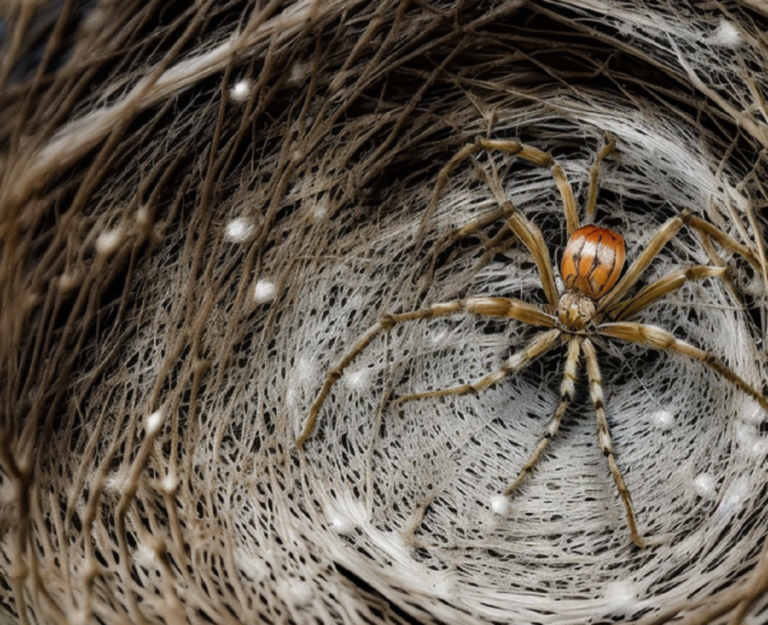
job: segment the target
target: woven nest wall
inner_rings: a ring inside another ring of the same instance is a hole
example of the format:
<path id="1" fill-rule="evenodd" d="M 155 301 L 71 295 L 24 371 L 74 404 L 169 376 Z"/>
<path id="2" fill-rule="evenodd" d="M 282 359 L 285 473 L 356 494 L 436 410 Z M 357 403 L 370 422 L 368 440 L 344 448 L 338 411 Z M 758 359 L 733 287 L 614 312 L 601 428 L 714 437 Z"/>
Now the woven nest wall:
<path id="1" fill-rule="evenodd" d="M 45 3 L 19 0 L 0 3 L 0 299 L 0 621 L 11 623 L 768 623 L 768 464 L 766 394 L 768 66 L 768 4 L 761 2 L 565 2 L 146 1 Z M 567 349 L 560 341 L 528 366 L 479 392 L 398 402 L 402 396 L 470 383 L 497 370 L 542 330 L 520 321 L 465 312 L 398 324 L 372 338 L 331 386 L 303 448 L 295 444 L 329 372 L 383 316 L 482 294 L 547 304 L 539 268 L 523 242 L 505 227 L 505 214 L 536 224 L 553 262 L 557 288 L 566 235 L 563 199 L 550 169 L 500 151 L 455 155 L 481 137 L 522 143 L 553 155 L 572 184 L 582 221 L 596 155 L 613 139 L 617 150 L 601 162 L 595 221 L 623 235 L 631 264 L 665 222 L 687 211 L 710 228 L 685 227 L 660 250 L 629 295 L 672 272 L 694 266 L 714 267 L 637 313 L 631 321 L 657 326 L 714 356 L 753 390 L 750 394 L 707 361 L 605 336 L 593 337 L 615 459 L 631 495 L 643 548 L 636 545 L 600 439 L 583 357 L 570 407 L 529 477 L 508 498 L 502 495 L 545 435 L 559 403 Z"/>

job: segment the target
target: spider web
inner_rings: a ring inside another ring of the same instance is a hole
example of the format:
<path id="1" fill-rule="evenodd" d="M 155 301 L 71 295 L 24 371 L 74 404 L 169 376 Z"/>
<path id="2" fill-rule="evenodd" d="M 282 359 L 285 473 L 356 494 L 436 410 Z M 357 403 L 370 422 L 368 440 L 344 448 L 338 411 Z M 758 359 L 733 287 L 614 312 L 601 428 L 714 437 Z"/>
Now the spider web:
<path id="1" fill-rule="evenodd" d="M 448 601 L 463 587 L 462 608 L 495 620 L 513 612 L 519 620 L 539 620 L 554 596 L 565 621 L 601 612 L 630 619 L 657 605 L 661 595 L 671 604 L 718 587 L 727 571 L 740 567 L 742 549 L 758 542 L 764 518 L 760 498 L 750 494 L 762 484 L 766 443 L 759 426 L 764 416 L 758 406 L 700 363 L 617 342 L 597 341 L 609 420 L 618 461 L 633 497 L 641 530 L 654 547 L 638 552 L 631 543 L 619 497 L 597 443 L 594 411 L 583 383 L 559 433 L 522 487 L 505 507 L 499 498 L 541 438 L 557 404 L 565 350 L 557 348 L 521 373 L 475 395 L 429 399 L 394 406 L 387 400 L 398 395 L 444 388 L 472 381 L 500 367 L 505 358 L 526 344 L 533 330 L 517 322 L 486 322 L 464 314 L 449 319 L 415 322 L 373 342 L 347 369 L 322 410 L 320 431 L 307 444 L 304 472 L 320 515 L 315 523 L 337 528 L 344 540 L 333 556 L 364 579 L 383 569 L 392 583 Z M 365 242 L 339 256 L 372 260 L 358 265 L 351 280 L 346 262 L 335 266 L 301 298 L 310 309 L 329 309 L 326 326 L 308 326 L 293 361 L 310 351 L 318 354 L 312 374 L 290 380 L 294 423 L 301 423 L 326 371 L 383 310 L 401 311 L 470 294 L 510 296 L 541 302 L 540 284 L 532 278 L 531 260 L 518 243 L 474 274 L 481 252 L 471 246 L 442 254 L 448 259 L 424 293 L 412 276 L 427 272 L 434 255 L 420 258 L 400 220 L 358 234 Z M 715 353 L 742 375 L 759 383 L 753 367 L 760 359 L 749 322 L 721 281 L 712 279 L 682 289 L 643 313 L 641 321 L 666 327 L 680 337 Z M 701 189 L 659 188 L 662 171 L 642 171 L 634 164 L 642 147 L 625 142 L 619 163 L 607 164 L 602 186 L 639 192 L 653 180 L 660 197 L 691 194 L 674 207 L 702 205 Z M 436 231 L 469 222 L 491 206 L 490 192 L 471 187 L 471 166 L 452 180 L 432 219 Z M 612 193 L 611 206 L 600 205 L 600 214 L 622 225 L 631 261 L 673 209 L 665 206 L 656 214 L 634 213 L 635 199 Z M 562 212 L 552 179 L 528 172 L 519 195 L 514 181 L 506 185 L 519 210 L 532 217 L 555 213 L 556 231 L 543 233 L 551 241 L 562 238 Z M 707 259 L 695 237 L 687 235 L 664 249 L 647 274 L 649 279 Z M 524 136 L 531 111 L 524 117 L 500 122 Z M 383 252 L 400 259 L 388 274 L 375 260 Z M 674 578 L 681 561 L 686 561 L 691 581 Z M 586 178 L 590 154 L 570 161 L 581 164 L 582 181 Z M 542 112 L 532 127 L 558 124 Z M 368 557 L 359 562 L 349 556 L 348 545 Z M 495 596 L 491 607 L 485 594 L 470 592 L 477 585 Z M 361 315 L 360 291 L 373 294 Z M 411 221 L 411 233 L 419 232 L 419 213 Z M 299 307 L 290 323 L 299 324 L 304 311 Z M 617 118 L 616 127 L 633 122 Z"/>
<path id="2" fill-rule="evenodd" d="M 766 11 L 680 4 L 579 1 L 568 3 L 230 2 L 189 6 L 151 0 L 63 11 L 59 31 L 0 5 L 11 33 L 51 32 L 49 54 L 6 39 L 0 74 L 0 234 L 0 612 L 8 622 L 538 623 L 697 622 L 761 619 L 768 494 L 766 415 L 753 401 L 699 362 L 616 341 L 596 340 L 611 436 L 648 549 L 633 546 L 617 490 L 599 446 L 584 372 L 562 427 L 522 487 L 506 502 L 499 497 L 541 439 L 557 405 L 565 351 L 558 346 L 519 373 L 478 394 L 393 404 L 397 396 L 465 383 L 492 372 L 538 332 L 525 324 L 460 315 L 403 324 L 373 340 L 333 386 L 303 453 L 294 442 L 329 369 L 384 312 L 401 312 L 478 293 L 545 302 L 535 264 L 518 240 L 498 236 L 504 223 L 498 219 L 462 238 L 455 232 L 497 209 L 483 176 L 496 167 L 506 195 L 542 232 L 556 267 L 565 244 L 563 205 L 550 172 L 506 156 L 479 154 L 455 167 L 434 205 L 429 204 L 441 169 L 466 142 L 483 135 L 521 140 L 556 156 L 584 207 L 590 168 L 607 132 L 617 137 L 618 153 L 603 163 L 596 221 L 623 234 L 631 263 L 663 222 L 685 208 L 723 230 L 762 260 L 762 270 L 686 229 L 663 249 L 637 288 L 684 265 L 726 263 L 728 277 L 687 284 L 638 317 L 714 354 L 754 386 L 765 382 L 766 280 L 764 194 Z M 27 56 L 47 60 L 38 78 L 29 70 Z"/>

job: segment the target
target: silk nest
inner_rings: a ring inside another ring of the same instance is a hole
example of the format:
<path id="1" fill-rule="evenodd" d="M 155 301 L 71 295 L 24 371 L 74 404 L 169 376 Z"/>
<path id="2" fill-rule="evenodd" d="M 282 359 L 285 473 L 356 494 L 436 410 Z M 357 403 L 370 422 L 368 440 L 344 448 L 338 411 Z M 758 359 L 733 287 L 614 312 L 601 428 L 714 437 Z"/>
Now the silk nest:
<path id="1" fill-rule="evenodd" d="M 487 179 L 498 176 L 506 199 L 540 228 L 556 268 L 566 242 L 562 201 L 551 171 L 502 153 L 479 153 L 439 176 L 455 153 L 480 136 L 516 140 L 552 154 L 568 175 L 583 217 L 591 166 L 607 137 L 615 137 L 618 151 L 601 164 L 596 221 L 623 234 L 630 263 L 664 222 L 685 209 L 722 230 L 747 250 L 753 261 L 687 228 L 661 250 L 639 285 L 690 265 L 726 266 L 725 276 L 689 282 L 638 316 L 713 354 L 765 394 L 768 268 L 765 249 L 768 128 L 768 5 L 761 2 L 455 2 L 258 1 L 0 3 L 0 175 L 0 621 L 12 623 L 759 623 L 767 620 L 768 416 L 759 404 L 700 361 L 607 338 L 596 342 L 611 436 L 647 548 L 633 545 L 617 489 L 600 448 L 584 370 L 563 425 L 523 485 L 508 500 L 500 497 L 543 435 L 558 403 L 565 352 L 559 347 L 481 393 L 396 403 L 397 396 L 470 382 L 496 369 L 534 334 L 525 323 L 462 314 L 401 324 L 371 341 L 332 387 L 303 450 L 295 441 L 329 370 L 381 316 L 478 294 L 545 302 L 532 257 L 497 218 L 464 237 L 459 232 L 499 208 Z"/>

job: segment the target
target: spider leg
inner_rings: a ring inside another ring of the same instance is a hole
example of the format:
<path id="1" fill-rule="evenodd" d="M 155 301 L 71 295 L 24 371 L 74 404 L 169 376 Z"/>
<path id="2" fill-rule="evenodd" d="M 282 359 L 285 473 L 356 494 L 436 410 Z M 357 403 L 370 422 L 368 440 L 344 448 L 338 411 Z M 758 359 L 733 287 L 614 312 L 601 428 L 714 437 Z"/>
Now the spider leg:
<path id="1" fill-rule="evenodd" d="M 515 480 L 504 490 L 504 496 L 510 496 L 520 485 L 523 481 L 532 471 L 539 458 L 549 443 L 557 434 L 562 418 L 574 396 L 580 355 L 581 351 L 580 339 L 574 337 L 569 340 L 568 349 L 560 391 L 560 401 L 553 418 L 549 424 L 543 437 L 528 459 Z"/>
<path id="2" fill-rule="evenodd" d="M 314 431 L 319 411 L 332 387 L 355 357 L 361 353 L 376 336 L 382 332 L 390 330 L 394 325 L 413 320 L 433 318 L 464 311 L 484 316 L 512 318 L 531 325 L 548 328 L 552 328 L 555 323 L 554 317 L 544 312 L 534 305 L 516 299 L 495 297 L 472 297 L 461 300 L 457 300 L 435 304 L 428 308 L 397 314 L 386 314 L 362 335 L 353 346 L 331 369 L 327 375 L 322 388 L 311 407 L 296 443 L 300 449 Z"/>
<path id="3" fill-rule="evenodd" d="M 713 262 L 714 266 L 727 267 L 726 263 L 718 252 L 712 240 L 706 236 L 702 236 L 702 246 L 704 250 Z M 733 277 L 728 271 L 720 277 L 733 298 L 734 302 L 738 303 L 743 308 L 745 308 L 744 304 L 743 295 L 734 282 Z"/>
<path id="4" fill-rule="evenodd" d="M 495 236 L 483 243 L 485 250 L 482 255 L 472 267 L 462 274 L 462 278 L 461 282 L 457 282 L 452 291 L 458 290 L 468 285 L 475 276 L 492 260 L 495 255 L 503 253 L 511 247 L 515 241 L 514 237 L 510 235 L 510 231 L 506 223 Z"/>
<path id="5" fill-rule="evenodd" d="M 568 236 L 578 227 L 578 219 L 575 201 L 570 184 L 562 168 L 551 155 L 536 148 L 511 140 L 500 140 L 480 138 L 474 142 L 467 144 L 458 151 L 440 171 L 422 222 L 423 225 L 431 216 L 437 206 L 441 192 L 447 182 L 452 171 L 463 161 L 481 151 L 500 151 L 523 159 L 539 167 L 549 167 L 558 187 L 565 207 Z M 472 233 L 506 214 L 503 209 L 494 213 L 492 217 L 478 219 L 463 227 L 456 233 L 460 236 L 465 236 Z"/>
<path id="6" fill-rule="evenodd" d="M 723 247 L 738 255 L 742 256 L 747 262 L 749 262 L 758 273 L 762 273 L 763 267 L 758 256 L 752 250 L 738 242 L 717 227 L 698 217 L 691 215 L 688 219 L 688 225 L 698 231 L 701 236 L 706 240 L 710 238 L 714 240 Z"/>
<path id="7" fill-rule="evenodd" d="M 454 168 L 467 158 L 479 151 L 480 147 L 475 143 L 465 145 L 443 166 L 438 174 L 437 180 L 432 192 L 430 200 L 421 222 L 421 230 L 424 230 L 426 224 L 431 217 L 437 206 L 443 188 L 448 180 L 450 175 Z M 467 230 L 466 234 L 470 234 L 482 226 L 476 228 Z M 460 232 L 465 229 L 463 227 Z"/>
<path id="8" fill-rule="evenodd" d="M 664 296 L 681 288 L 687 281 L 720 276 L 727 272 L 727 267 L 718 267 L 697 265 L 682 269 L 676 270 L 648 285 L 635 295 L 630 298 L 613 304 L 605 313 L 609 318 L 621 321 L 629 318 L 646 308 Z"/>
<path id="9" fill-rule="evenodd" d="M 552 266 L 547 248 L 540 230 L 536 225 L 516 210 L 511 202 L 503 191 L 495 165 L 492 165 L 492 177 L 487 180 L 498 202 L 507 216 L 507 225 L 524 244 L 533 257 L 537 265 L 546 297 L 551 306 L 556 307 L 559 299 Z"/>
<path id="10" fill-rule="evenodd" d="M 747 382 L 726 365 L 711 354 L 677 338 L 667 331 L 655 326 L 638 323 L 622 321 L 600 324 L 597 328 L 597 332 L 602 335 L 645 345 L 656 348 L 689 356 L 701 362 L 722 376 L 759 403 L 764 410 L 768 411 L 768 401 L 761 392 Z"/>
<path id="11" fill-rule="evenodd" d="M 686 224 L 698 232 L 705 241 L 711 238 L 730 251 L 745 258 L 757 271 L 761 272 L 762 268 L 758 259 L 750 249 L 740 244 L 734 239 L 711 224 L 693 215 L 687 210 L 683 210 L 679 215 L 670 219 L 662 225 L 647 245 L 645 249 L 630 267 L 616 286 L 599 301 L 596 312 L 601 313 L 612 307 L 637 281 L 645 270 L 662 249 L 680 230 Z"/>
<path id="12" fill-rule="evenodd" d="M 645 270 L 662 249 L 680 230 L 692 217 L 689 211 L 684 210 L 677 216 L 670 219 L 662 225 L 649 242 L 644 250 L 619 281 L 599 302 L 597 308 L 598 313 L 603 312 L 622 297 L 637 281 Z"/>
<path id="13" fill-rule="evenodd" d="M 627 522 L 633 542 L 640 548 L 645 548 L 645 542 L 638 531 L 630 495 L 617 464 L 614 454 L 608 424 L 605 413 L 600 369 L 594 347 L 589 339 L 584 339 L 582 347 L 585 355 L 591 397 L 597 418 L 598 434 L 598 439 L 601 450 L 607 460 L 615 483 L 625 508 L 627 518 Z"/>
<path id="14" fill-rule="evenodd" d="M 496 371 L 473 382 L 444 389 L 413 394 L 399 397 L 391 403 L 395 404 L 428 398 L 471 393 L 476 393 L 496 383 L 511 373 L 518 372 L 539 356 L 543 354 L 555 345 L 561 334 L 560 330 L 553 329 L 538 334 L 531 339 L 526 348 L 513 354 L 501 368 Z"/>
<path id="15" fill-rule="evenodd" d="M 550 154 L 513 140 L 506 140 L 479 138 L 474 142 L 466 145 L 454 155 L 440 171 L 426 211 L 422 220 L 422 230 L 437 206 L 440 195 L 453 169 L 466 159 L 481 151 L 498 151 L 519 157 L 539 167 L 549 167 L 560 192 L 565 210 L 567 233 L 569 237 L 579 224 L 576 206 L 571 186 L 562 168 Z M 541 233 L 534 224 L 518 213 L 512 202 L 507 199 L 499 182 L 494 190 L 500 208 L 487 216 L 472 221 L 450 235 L 449 240 L 454 241 L 469 235 L 501 217 L 507 217 L 507 224 L 516 236 L 521 239 L 533 257 L 539 269 L 544 290 L 549 303 L 554 307 L 559 299 L 549 255 Z"/>
<path id="16" fill-rule="evenodd" d="M 520 157 L 540 167 L 549 167 L 560 192 L 564 206 L 566 220 L 567 238 L 579 227 L 579 220 L 572 188 L 562 168 L 551 155 L 533 147 L 525 145 L 513 140 L 490 139 L 480 138 L 475 144 L 488 151 L 499 151 Z"/>
<path id="17" fill-rule="evenodd" d="M 614 153 L 616 149 L 615 138 L 610 136 L 607 143 L 601 148 L 597 155 L 594 163 L 590 169 L 590 177 L 588 199 L 586 207 L 586 222 L 590 223 L 594 220 L 598 187 L 598 182 L 600 170 L 600 164 L 602 160 Z"/>

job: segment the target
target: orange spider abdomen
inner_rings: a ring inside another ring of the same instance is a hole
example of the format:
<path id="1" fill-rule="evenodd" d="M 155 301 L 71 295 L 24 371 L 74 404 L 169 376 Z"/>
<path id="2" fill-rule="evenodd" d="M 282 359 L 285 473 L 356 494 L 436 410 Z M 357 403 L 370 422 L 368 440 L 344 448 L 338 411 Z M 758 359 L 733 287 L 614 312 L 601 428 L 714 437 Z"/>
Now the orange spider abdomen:
<path id="1" fill-rule="evenodd" d="M 581 293 L 593 300 L 597 300 L 610 290 L 617 281 L 622 270 L 625 258 L 625 247 L 623 237 L 614 231 L 590 224 L 575 230 L 568 241 L 561 264 L 561 274 L 567 290 Z"/>

